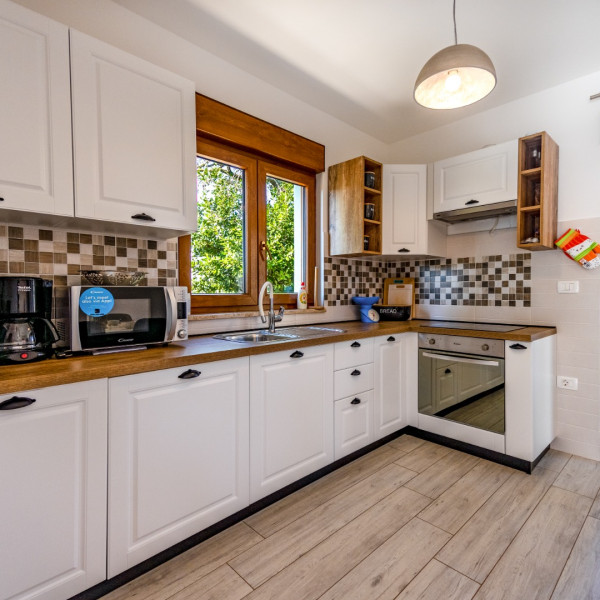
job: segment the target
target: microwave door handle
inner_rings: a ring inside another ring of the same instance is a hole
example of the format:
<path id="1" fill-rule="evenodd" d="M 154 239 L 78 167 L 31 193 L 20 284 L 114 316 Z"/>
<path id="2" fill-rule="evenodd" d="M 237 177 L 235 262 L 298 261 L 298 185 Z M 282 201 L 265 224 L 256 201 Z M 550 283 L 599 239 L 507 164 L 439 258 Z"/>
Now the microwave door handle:
<path id="1" fill-rule="evenodd" d="M 171 287 L 166 287 L 165 289 L 166 317 L 166 330 L 165 341 L 169 341 L 174 340 L 177 320 L 177 304 L 173 288 Z"/>
<path id="2" fill-rule="evenodd" d="M 451 362 L 460 362 L 485 366 L 499 366 L 499 362 L 492 360 L 486 360 L 474 359 L 459 357 L 454 357 L 450 355 L 427 353 L 429 352 L 423 352 L 422 355 L 424 357 L 431 358 L 439 360 L 443 360 Z"/>

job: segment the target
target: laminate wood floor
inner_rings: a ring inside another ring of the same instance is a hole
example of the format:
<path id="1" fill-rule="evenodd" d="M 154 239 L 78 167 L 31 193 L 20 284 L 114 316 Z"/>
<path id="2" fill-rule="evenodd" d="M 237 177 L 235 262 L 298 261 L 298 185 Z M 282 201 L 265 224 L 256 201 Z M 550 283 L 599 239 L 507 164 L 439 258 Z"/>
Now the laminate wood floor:
<path id="1" fill-rule="evenodd" d="M 402 436 L 302 489 L 105 596 L 104 600 L 369 600 L 600 600 L 600 463 L 550 450 L 531 475 L 409 436 Z"/>

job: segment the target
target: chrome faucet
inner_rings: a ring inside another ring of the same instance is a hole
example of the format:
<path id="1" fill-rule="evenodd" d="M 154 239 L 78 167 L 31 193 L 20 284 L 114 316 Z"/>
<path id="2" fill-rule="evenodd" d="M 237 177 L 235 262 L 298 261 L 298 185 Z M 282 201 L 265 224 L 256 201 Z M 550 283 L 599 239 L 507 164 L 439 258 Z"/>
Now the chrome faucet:
<path id="1" fill-rule="evenodd" d="M 284 307 L 280 306 L 278 314 L 274 313 L 273 286 L 270 281 L 265 281 L 260 290 L 258 302 L 260 318 L 263 323 L 268 323 L 268 330 L 271 334 L 275 332 L 275 323 L 279 322 L 283 319 L 284 311 Z M 264 292 L 268 289 L 270 300 L 270 306 L 268 316 L 265 316 L 263 306 Z"/>

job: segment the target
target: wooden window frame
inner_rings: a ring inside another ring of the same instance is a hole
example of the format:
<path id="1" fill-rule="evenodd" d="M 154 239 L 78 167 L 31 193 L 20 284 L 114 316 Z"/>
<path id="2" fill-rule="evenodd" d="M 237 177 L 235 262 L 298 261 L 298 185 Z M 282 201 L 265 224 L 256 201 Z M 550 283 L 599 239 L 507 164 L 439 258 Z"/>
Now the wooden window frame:
<path id="1" fill-rule="evenodd" d="M 314 273 L 316 262 L 316 174 L 325 169 L 324 146 L 201 95 L 196 93 L 197 154 L 202 156 L 251 170 L 246 171 L 248 178 L 255 178 L 256 182 L 264 181 L 267 174 L 305 187 L 305 256 L 306 264 L 305 283 L 307 288 L 309 305 L 313 304 Z M 260 255 L 258 234 L 266 229 L 266 185 L 246 186 L 246 292 L 242 294 L 192 294 L 192 314 L 223 312 L 246 312 L 258 310 L 258 290 L 266 278 L 266 258 Z M 191 289 L 191 236 L 179 237 L 178 253 L 179 261 L 179 283 Z M 297 293 L 274 295 L 274 302 L 287 308 L 296 308 Z"/>

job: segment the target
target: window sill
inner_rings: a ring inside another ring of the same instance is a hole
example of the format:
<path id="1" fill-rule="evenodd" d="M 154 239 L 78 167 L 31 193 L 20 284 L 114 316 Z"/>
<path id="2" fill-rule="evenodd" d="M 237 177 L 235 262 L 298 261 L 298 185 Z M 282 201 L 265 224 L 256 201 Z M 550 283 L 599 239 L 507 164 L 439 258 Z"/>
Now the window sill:
<path id="1" fill-rule="evenodd" d="M 257 309 L 256 311 L 232 312 L 209 313 L 203 314 L 191 314 L 188 318 L 189 321 L 200 321 L 221 319 L 244 318 L 258 317 L 259 313 Z M 297 309 L 286 309 L 285 314 L 301 315 L 304 314 L 326 313 L 326 307 L 315 307 L 317 308 Z"/>

